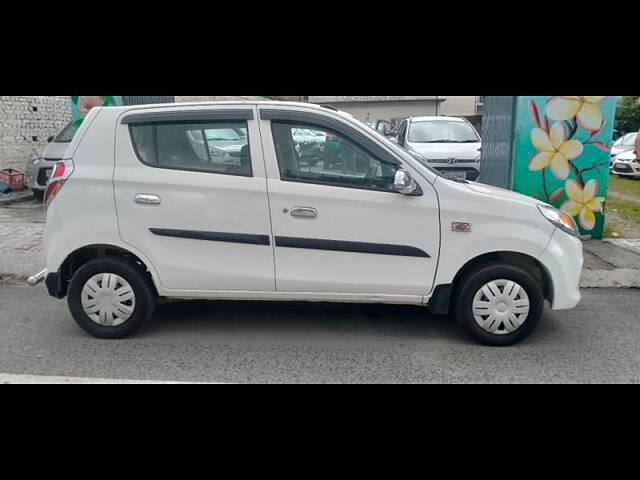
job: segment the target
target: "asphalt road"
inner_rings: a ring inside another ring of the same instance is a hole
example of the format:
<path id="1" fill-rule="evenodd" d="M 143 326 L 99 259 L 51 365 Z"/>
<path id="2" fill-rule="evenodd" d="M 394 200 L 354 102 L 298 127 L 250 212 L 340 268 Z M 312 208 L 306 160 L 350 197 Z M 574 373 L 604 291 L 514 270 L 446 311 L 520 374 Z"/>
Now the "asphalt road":
<path id="1" fill-rule="evenodd" d="M 395 306 L 381 307 L 377 318 L 365 313 L 359 305 L 204 301 L 179 302 L 160 306 L 154 318 L 134 337 L 121 340 L 99 340 L 88 335 L 75 324 L 68 313 L 65 302 L 48 297 L 42 286 L 33 288 L 0 284 L 0 374 L 50 375 L 80 377 L 172 381 L 253 382 L 536 382 L 638 382 L 640 378 L 640 315 L 638 311 L 639 290 L 630 289 L 585 289 L 580 307 L 569 311 L 546 312 L 538 328 L 530 338 L 515 346 L 504 348 L 481 347 L 465 336 L 455 323 L 446 317 L 430 317 L 420 308 Z"/>

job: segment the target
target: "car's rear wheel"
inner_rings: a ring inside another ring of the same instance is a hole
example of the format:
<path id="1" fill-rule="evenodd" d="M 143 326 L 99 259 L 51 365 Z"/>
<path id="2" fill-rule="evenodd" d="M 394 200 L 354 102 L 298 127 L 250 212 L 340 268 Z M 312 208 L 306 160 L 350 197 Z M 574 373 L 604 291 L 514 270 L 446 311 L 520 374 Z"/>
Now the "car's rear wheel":
<path id="1" fill-rule="evenodd" d="M 455 310 L 456 317 L 473 336 L 482 343 L 497 346 L 509 345 L 524 339 L 534 330 L 542 315 L 544 300 L 540 286 L 534 277 L 524 269 L 508 264 L 493 263 L 475 270 L 464 277 L 458 286 Z"/>
<path id="2" fill-rule="evenodd" d="M 74 273 L 70 284 L 68 298 L 69 308 L 76 322 L 89 333 L 100 338 L 120 338 L 132 334 L 154 313 L 156 298 L 148 278 L 139 266 L 126 258 L 116 257 L 105 257 L 89 261 Z"/>

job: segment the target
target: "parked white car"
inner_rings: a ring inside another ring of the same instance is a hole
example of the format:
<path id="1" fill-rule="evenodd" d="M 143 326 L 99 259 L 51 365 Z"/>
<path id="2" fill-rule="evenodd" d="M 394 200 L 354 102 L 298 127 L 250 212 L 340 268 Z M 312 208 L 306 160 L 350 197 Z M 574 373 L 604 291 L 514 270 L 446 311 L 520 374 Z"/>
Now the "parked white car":
<path id="1" fill-rule="evenodd" d="M 153 314 L 157 297 L 297 301 L 362 302 L 423 305 L 439 315 L 452 311 L 475 337 L 486 344 L 507 345 L 528 336 L 540 319 L 545 298 L 553 309 L 573 308 L 580 300 L 578 284 L 583 260 L 582 246 L 574 220 L 564 212 L 532 198 L 478 183 L 445 179 L 353 117 L 337 111 L 309 104 L 259 101 L 93 108 L 89 113 L 60 162 L 56 164 L 46 193 L 47 219 L 44 239 L 47 268 L 29 280 L 32 284 L 44 278 L 50 295 L 67 299 L 72 316 L 80 326 L 97 337 L 112 338 L 129 335 Z M 226 164 L 198 154 L 188 134 L 199 131 L 203 137 L 232 125 L 246 140 L 238 164 Z M 339 153 L 340 163 L 324 159 L 313 168 L 300 161 L 291 133 L 296 128 L 309 128 L 333 136 L 328 155 Z"/>
<path id="2" fill-rule="evenodd" d="M 621 177 L 625 176 L 626 177 L 640 178 L 640 159 L 637 158 L 635 153 L 631 150 L 618 154 L 615 159 L 612 166 L 611 172 Z"/>
<path id="3" fill-rule="evenodd" d="M 49 142 L 44 148 L 41 155 L 36 154 L 28 162 L 25 169 L 25 176 L 27 187 L 32 190 L 36 199 L 42 201 L 48 180 L 55 163 L 63 159 L 66 149 L 69 145 L 78 127 L 70 122 L 62 129 L 58 135 L 48 138 Z"/>
<path id="4" fill-rule="evenodd" d="M 637 136 L 637 132 L 632 132 L 623 135 L 616 140 L 613 144 L 610 153 L 610 167 L 612 168 L 615 160 L 617 156 L 621 154 L 626 152 L 633 151 L 635 143 Z"/>
<path id="5" fill-rule="evenodd" d="M 402 121 L 398 129 L 397 144 L 421 156 L 421 161 L 438 170 L 446 177 L 452 177 L 471 180 L 476 180 L 480 173 L 481 139 L 473 125 L 466 118 L 441 116 L 411 117 Z"/>

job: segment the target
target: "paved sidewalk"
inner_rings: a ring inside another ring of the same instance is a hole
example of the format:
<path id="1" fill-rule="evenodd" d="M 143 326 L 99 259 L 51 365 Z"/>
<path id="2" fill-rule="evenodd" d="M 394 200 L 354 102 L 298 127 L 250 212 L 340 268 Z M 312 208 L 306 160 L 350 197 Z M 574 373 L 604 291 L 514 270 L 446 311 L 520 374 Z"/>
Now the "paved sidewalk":
<path id="1" fill-rule="evenodd" d="M 42 246 L 42 239 L 45 217 L 44 210 L 41 203 L 34 200 L 29 202 L 0 207 L 0 281 L 13 283 L 22 281 L 46 267 L 45 258 Z M 603 241 L 595 240 L 587 240 L 583 242 L 584 248 L 585 264 L 580 286 L 587 288 L 640 288 L 640 239 L 608 239 Z"/>
<path id="2" fill-rule="evenodd" d="M 0 206 L 0 280 L 24 279 L 45 268 L 45 257 L 42 245 L 42 237 L 44 228 L 45 214 L 41 203 L 33 200 L 29 202 Z"/>
<path id="3" fill-rule="evenodd" d="M 598 240 L 588 240 L 583 242 L 585 261 L 580 286 L 586 288 L 603 288 L 607 287 L 618 288 L 640 288 L 640 239 L 628 240 L 613 240 L 607 239 L 602 241 Z"/>

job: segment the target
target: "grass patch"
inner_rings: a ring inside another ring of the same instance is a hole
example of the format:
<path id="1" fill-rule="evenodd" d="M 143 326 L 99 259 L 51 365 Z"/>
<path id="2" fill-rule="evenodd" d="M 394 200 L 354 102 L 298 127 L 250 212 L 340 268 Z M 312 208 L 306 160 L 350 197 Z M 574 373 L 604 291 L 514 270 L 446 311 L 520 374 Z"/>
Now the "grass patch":
<path id="1" fill-rule="evenodd" d="M 635 223 L 640 224 L 640 204 L 631 203 L 631 202 L 620 201 L 611 197 L 607 199 L 606 206 L 606 211 L 609 212 L 615 210 L 617 214 L 626 220 Z"/>
<path id="2" fill-rule="evenodd" d="M 605 221 L 603 236 L 606 238 L 610 238 L 614 237 L 612 234 L 617 231 L 609 222 L 607 217 L 606 216 Z"/>
<path id="3" fill-rule="evenodd" d="M 609 175 L 609 190 L 616 192 L 621 192 L 638 196 L 638 201 L 640 201 L 640 181 L 632 178 L 621 178 L 615 175 Z"/>

